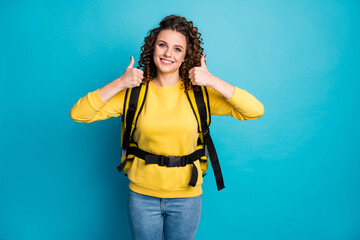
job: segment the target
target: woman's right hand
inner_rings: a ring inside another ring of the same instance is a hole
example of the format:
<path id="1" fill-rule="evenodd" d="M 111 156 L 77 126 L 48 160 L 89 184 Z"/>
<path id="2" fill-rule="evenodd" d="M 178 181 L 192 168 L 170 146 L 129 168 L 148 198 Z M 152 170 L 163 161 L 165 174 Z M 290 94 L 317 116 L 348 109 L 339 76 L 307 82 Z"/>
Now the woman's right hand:
<path id="1" fill-rule="evenodd" d="M 139 87 L 142 82 L 143 76 L 143 72 L 142 70 L 137 68 L 133 68 L 135 61 L 133 57 L 132 55 L 130 63 L 123 74 L 119 79 L 119 83 L 121 84 L 123 89 L 137 87 L 138 85 Z"/>
<path id="2" fill-rule="evenodd" d="M 125 89 L 140 86 L 141 83 L 143 78 L 143 72 L 141 69 L 133 68 L 135 62 L 133 57 L 131 55 L 131 59 L 130 63 L 122 76 L 116 79 L 105 86 L 99 89 L 99 95 L 101 99 L 103 102 L 107 102 L 109 100 L 115 95 L 121 91 Z"/>

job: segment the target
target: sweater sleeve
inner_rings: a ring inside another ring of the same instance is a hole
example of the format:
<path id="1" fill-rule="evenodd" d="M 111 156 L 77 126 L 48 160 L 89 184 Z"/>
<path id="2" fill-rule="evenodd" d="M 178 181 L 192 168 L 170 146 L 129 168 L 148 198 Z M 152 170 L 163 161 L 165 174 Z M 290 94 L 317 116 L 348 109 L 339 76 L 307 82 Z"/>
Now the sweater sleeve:
<path id="1" fill-rule="evenodd" d="M 99 88 L 96 91 L 90 92 L 86 95 L 78 100 L 75 104 L 70 111 L 70 116 L 74 121 L 78 122 L 82 122 L 89 123 L 110 118 L 111 117 L 117 117 L 123 114 L 123 105 L 125 94 L 126 88 L 118 93 L 107 102 L 102 101 L 99 95 Z"/>
<path id="2" fill-rule="evenodd" d="M 260 118 L 264 113 L 264 108 L 263 104 L 247 91 L 239 88 L 235 86 L 235 89 L 232 97 L 228 100 L 219 93 L 213 89 L 209 87 L 207 87 L 208 92 L 209 96 L 210 110 L 212 115 L 230 116 L 234 117 L 238 120 L 246 121 L 247 120 L 254 120 Z"/>

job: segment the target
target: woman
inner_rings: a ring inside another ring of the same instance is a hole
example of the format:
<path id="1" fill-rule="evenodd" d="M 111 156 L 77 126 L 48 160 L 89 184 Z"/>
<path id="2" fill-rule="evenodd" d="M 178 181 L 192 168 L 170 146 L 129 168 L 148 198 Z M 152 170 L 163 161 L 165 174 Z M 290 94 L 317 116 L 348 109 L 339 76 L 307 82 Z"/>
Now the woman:
<path id="1" fill-rule="evenodd" d="M 148 93 L 141 113 L 137 122 L 134 138 L 139 148 L 154 154 L 170 156 L 182 156 L 193 152 L 196 148 L 199 135 L 197 129 L 198 124 L 185 93 L 200 86 L 205 86 L 208 92 L 211 114 L 215 115 L 230 116 L 242 121 L 260 118 L 264 112 L 263 104 L 247 91 L 234 86 L 211 74 L 207 69 L 203 52 L 201 35 L 191 21 L 187 21 L 184 17 L 171 15 L 164 18 L 160 23 L 160 27 L 151 30 L 143 45 L 138 68 L 133 68 L 135 59 L 131 56 L 131 61 L 123 75 L 101 88 L 89 93 L 78 101 L 70 111 L 71 118 L 76 121 L 88 123 L 122 115 L 126 89 L 148 84 Z M 201 213 L 202 175 L 198 175 L 196 186 L 188 186 L 192 168 L 191 164 L 181 167 L 174 167 L 160 166 L 156 164 L 145 164 L 144 159 L 135 157 L 128 173 L 129 183 L 128 216 L 133 239 L 179 239 L 183 240 L 194 239 L 200 220 Z M 193 162 L 200 173 L 199 161 Z"/>

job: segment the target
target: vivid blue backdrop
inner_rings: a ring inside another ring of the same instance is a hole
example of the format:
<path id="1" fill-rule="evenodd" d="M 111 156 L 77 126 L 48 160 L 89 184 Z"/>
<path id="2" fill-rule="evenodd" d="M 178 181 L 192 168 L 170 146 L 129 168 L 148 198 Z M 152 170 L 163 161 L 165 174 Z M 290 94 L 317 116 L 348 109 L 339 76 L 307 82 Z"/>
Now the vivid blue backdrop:
<path id="1" fill-rule="evenodd" d="M 157 27 L 161 19 L 170 14 L 182 15 L 193 21 L 202 34 L 208 69 L 214 75 L 251 93 L 265 105 L 265 114 L 258 120 L 242 122 L 229 117 L 214 116 L 212 123 L 212 134 L 220 156 L 226 188 L 218 193 L 211 168 L 205 179 L 202 217 L 196 239 L 288 240 L 343 239 L 351 240 L 360 239 L 360 191 L 359 108 L 360 76 L 359 1 L 330 0 L 322 1 L 209 1 L 97 1 L 93 0 L 61 1 L 0 1 L 1 46 L 0 63 L 1 91 L 0 240 L 26 240 L 131 239 L 126 214 L 128 179 L 115 168 L 119 164 L 120 128 L 120 117 L 89 124 L 73 122 L 68 113 L 79 98 L 121 76 L 129 63 L 129 56 L 133 54 L 137 63 L 144 38 L 150 29 Z"/>

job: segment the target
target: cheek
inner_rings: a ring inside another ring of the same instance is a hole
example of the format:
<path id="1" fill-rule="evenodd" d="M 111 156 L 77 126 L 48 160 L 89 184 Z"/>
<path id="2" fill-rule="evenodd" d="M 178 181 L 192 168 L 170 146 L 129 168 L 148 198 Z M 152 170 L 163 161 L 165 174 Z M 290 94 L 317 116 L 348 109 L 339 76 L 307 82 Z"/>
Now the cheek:
<path id="1" fill-rule="evenodd" d="M 161 51 L 160 50 L 158 47 L 155 47 L 154 50 L 154 54 L 153 55 L 155 56 L 159 55 Z"/>
<path id="2" fill-rule="evenodd" d="M 185 59 L 185 54 L 180 56 L 177 58 L 177 61 L 182 63 Z"/>

